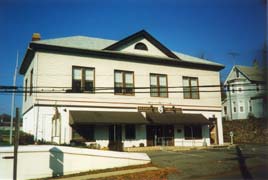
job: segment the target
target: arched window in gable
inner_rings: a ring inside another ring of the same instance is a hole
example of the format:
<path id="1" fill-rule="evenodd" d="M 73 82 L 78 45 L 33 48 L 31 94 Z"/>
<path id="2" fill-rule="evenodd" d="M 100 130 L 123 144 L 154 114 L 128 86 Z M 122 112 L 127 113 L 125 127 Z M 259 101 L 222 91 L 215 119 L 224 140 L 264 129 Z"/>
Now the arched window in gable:
<path id="1" fill-rule="evenodd" d="M 140 42 L 136 44 L 134 48 L 139 50 L 143 50 L 148 51 L 148 50 L 147 46 L 143 43 Z"/>

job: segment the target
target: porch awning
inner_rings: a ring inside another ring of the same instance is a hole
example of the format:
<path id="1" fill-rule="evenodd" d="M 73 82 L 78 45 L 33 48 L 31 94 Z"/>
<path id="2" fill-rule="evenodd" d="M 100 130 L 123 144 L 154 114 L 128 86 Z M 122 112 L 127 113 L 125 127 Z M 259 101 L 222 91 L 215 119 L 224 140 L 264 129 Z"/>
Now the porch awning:
<path id="1" fill-rule="evenodd" d="M 82 125 L 83 124 L 148 124 L 148 122 L 143 116 L 140 112 L 117 112 L 99 111 L 70 111 L 70 117 L 69 121 L 70 125 L 78 124 Z"/>
<path id="2" fill-rule="evenodd" d="M 146 115 L 146 119 L 150 122 L 154 124 L 173 124 L 192 125 L 202 125 L 213 124 L 208 119 L 201 114 L 192 114 L 174 113 L 162 113 L 162 114 L 154 112 L 147 112 Z"/>

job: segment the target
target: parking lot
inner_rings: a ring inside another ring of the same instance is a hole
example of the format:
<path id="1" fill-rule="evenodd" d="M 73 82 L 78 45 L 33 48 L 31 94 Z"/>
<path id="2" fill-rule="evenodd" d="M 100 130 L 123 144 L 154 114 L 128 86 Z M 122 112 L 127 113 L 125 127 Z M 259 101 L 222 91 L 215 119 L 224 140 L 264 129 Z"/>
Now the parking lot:
<path id="1" fill-rule="evenodd" d="M 170 179 L 268 179 L 268 145 L 241 145 L 237 146 L 222 148 L 201 150 L 179 151 L 180 152 L 170 151 L 162 151 L 146 152 L 151 158 L 153 164 L 162 167 L 175 167 L 179 173 L 171 174 L 167 177 Z"/>

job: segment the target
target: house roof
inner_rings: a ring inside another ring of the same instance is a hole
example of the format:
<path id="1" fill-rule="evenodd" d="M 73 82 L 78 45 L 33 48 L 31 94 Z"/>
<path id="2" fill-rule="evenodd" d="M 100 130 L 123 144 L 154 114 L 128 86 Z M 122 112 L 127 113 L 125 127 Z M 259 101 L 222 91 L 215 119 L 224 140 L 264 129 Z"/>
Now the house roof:
<path id="1" fill-rule="evenodd" d="M 152 36 L 144 30 L 142 30 L 138 32 L 123 39 L 103 49 L 106 50 L 115 50 L 121 46 L 130 42 L 136 39 L 141 37 L 145 38 L 155 46 L 161 51 L 169 57 L 172 58 L 178 59 L 178 57 L 171 51 L 162 44 Z"/>
<path id="2" fill-rule="evenodd" d="M 265 81 L 264 72 L 260 69 L 256 67 L 252 67 L 246 66 L 236 65 L 235 68 L 239 70 L 243 75 L 251 81 L 259 82 L 263 82 Z"/>
<path id="3" fill-rule="evenodd" d="M 119 41 L 106 39 L 97 38 L 82 36 L 75 36 L 59 38 L 44 40 L 35 41 L 31 41 L 20 68 L 20 73 L 23 74 L 26 72 L 29 65 L 34 55 L 35 51 L 40 50 L 60 51 L 64 52 L 81 53 L 91 54 L 98 55 L 107 55 L 117 57 L 121 56 L 121 57 L 129 59 L 129 56 L 138 58 L 139 59 L 143 58 L 160 59 L 162 64 L 170 62 L 177 64 L 183 65 L 183 64 L 189 67 L 199 67 L 208 68 L 212 70 L 220 70 L 225 67 L 221 64 L 199 58 L 180 53 L 179 52 L 171 51 L 159 42 L 148 33 L 143 30 Z M 166 57 L 147 55 L 139 55 L 132 53 L 119 51 L 115 51 L 115 49 L 125 43 L 134 39 L 139 36 L 143 36 L 148 39 L 151 43 L 161 50 L 161 51 L 168 56 Z"/>

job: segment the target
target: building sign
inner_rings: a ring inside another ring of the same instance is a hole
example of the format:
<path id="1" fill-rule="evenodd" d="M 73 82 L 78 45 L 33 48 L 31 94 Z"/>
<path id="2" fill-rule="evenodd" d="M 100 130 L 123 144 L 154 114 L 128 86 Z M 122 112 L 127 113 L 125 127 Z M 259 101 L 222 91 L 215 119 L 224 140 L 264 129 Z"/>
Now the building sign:
<path id="1" fill-rule="evenodd" d="M 158 107 L 150 106 L 138 106 L 138 108 L 137 108 L 139 112 L 159 112 L 160 109 L 161 113 L 167 112 L 171 112 L 182 113 L 182 109 L 181 108 L 177 108 L 173 106 L 172 107 L 168 106 L 170 107 L 160 106 L 161 107 L 156 106 Z"/>

